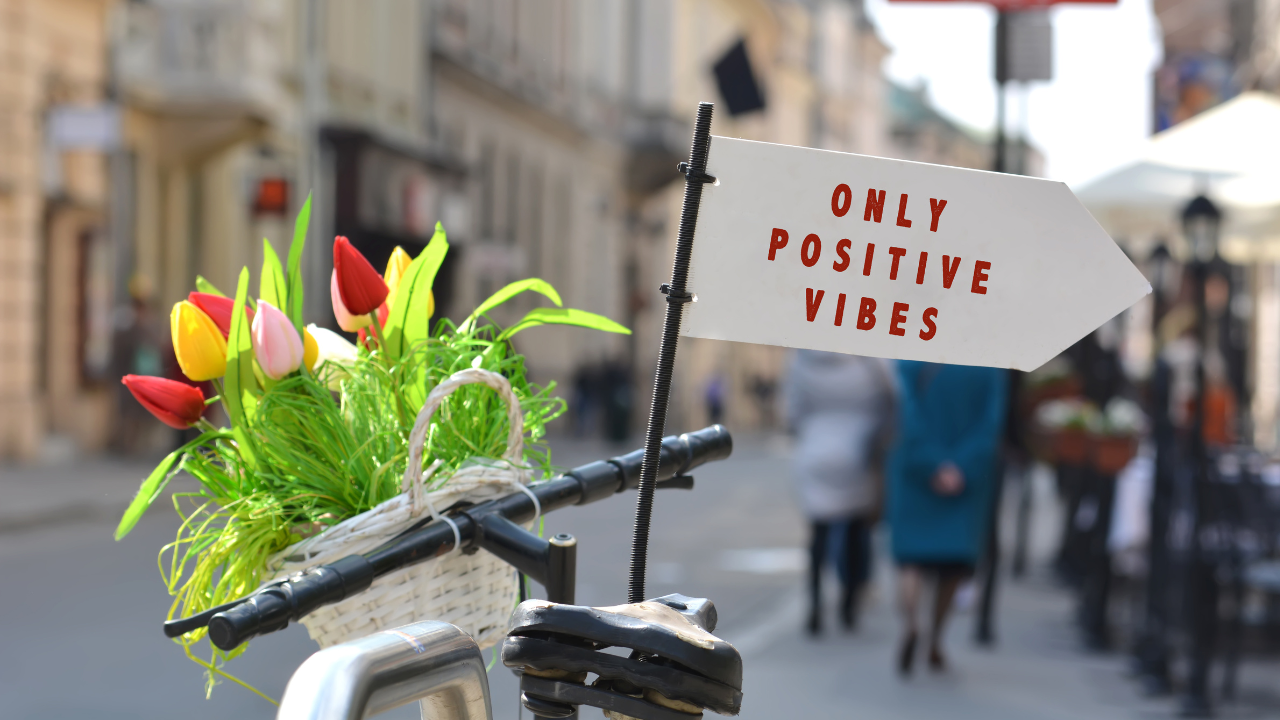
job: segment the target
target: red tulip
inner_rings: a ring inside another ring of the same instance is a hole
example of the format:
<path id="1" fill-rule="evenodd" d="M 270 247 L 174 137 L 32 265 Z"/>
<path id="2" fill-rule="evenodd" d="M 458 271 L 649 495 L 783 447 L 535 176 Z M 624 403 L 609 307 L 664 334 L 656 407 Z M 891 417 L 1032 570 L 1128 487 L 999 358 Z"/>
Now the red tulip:
<path id="1" fill-rule="evenodd" d="M 386 283 L 362 254 L 354 248 L 346 237 L 337 236 L 334 243 L 334 268 L 341 300 L 346 309 L 354 315 L 367 315 L 383 304 L 389 293 Z"/>
<path id="2" fill-rule="evenodd" d="M 230 298 L 199 292 L 191 292 L 187 299 L 212 319 L 224 336 L 228 338 L 232 316 L 231 312 L 234 301 Z M 254 311 L 246 305 L 245 310 L 247 323 L 253 324 Z"/>
<path id="3" fill-rule="evenodd" d="M 122 382 L 139 403 L 165 424 L 176 429 L 185 429 L 196 423 L 201 417 L 205 409 L 205 397 L 199 388 L 177 381 L 159 377 L 131 375 L 123 376 Z"/>

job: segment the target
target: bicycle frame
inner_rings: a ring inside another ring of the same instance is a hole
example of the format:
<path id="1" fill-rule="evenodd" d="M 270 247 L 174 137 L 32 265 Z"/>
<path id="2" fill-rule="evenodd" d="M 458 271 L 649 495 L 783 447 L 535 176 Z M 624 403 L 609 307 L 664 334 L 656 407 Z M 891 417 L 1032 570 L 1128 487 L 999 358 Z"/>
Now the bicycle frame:
<path id="1" fill-rule="evenodd" d="M 486 669 L 478 646 L 471 637 L 451 624 L 428 620 L 388 630 L 322 650 L 306 660 L 291 677 L 277 713 L 277 720 L 357 720 L 419 700 L 423 702 L 423 716 L 451 720 L 492 720 Z"/>

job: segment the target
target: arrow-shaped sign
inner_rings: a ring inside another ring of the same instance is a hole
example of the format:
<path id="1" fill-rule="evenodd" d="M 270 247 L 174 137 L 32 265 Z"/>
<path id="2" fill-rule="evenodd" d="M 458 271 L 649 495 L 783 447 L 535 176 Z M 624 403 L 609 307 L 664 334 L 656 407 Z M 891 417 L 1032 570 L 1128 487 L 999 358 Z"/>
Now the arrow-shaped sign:
<path id="1" fill-rule="evenodd" d="M 717 182 L 705 186 L 694 239 L 689 288 L 697 300 L 687 306 L 683 334 L 698 337 L 946 363 L 1034 369 L 1150 292 L 1150 285 L 1062 182 L 718 137 L 712 139 L 707 171 Z"/>

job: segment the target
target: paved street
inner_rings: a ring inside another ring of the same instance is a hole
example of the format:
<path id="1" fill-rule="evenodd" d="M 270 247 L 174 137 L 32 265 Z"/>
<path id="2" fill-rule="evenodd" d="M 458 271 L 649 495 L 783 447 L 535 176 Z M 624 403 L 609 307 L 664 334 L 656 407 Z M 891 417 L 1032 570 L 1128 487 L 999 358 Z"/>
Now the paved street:
<path id="1" fill-rule="evenodd" d="M 952 673 L 900 681 L 890 666 L 897 632 L 888 566 L 883 562 L 860 629 L 852 635 L 831 630 L 817 642 L 801 635 L 802 606 L 799 588 L 804 528 L 790 496 L 785 444 L 770 438 L 740 438 L 732 460 L 699 471 L 694 492 L 666 491 L 658 495 L 651 556 L 650 595 L 676 592 L 713 598 L 721 612 L 719 635 L 741 647 L 746 661 L 744 718 L 812 717 L 1001 719 L 1041 718 L 1142 719 L 1172 716 L 1170 700 L 1143 701 L 1125 676 L 1121 657 L 1084 654 L 1070 625 L 1070 598 L 1038 573 L 1002 588 L 998 648 L 978 651 L 970 642 L 971 616 L 962 613 L 951 629 Z M 91 465 L 0 472 L 0 543 L 0 643 L 0 716 L 17 720 L 208 718 L 270 718 L 274 708 L 231 683 L 220 684 L 206 702 L 199 670 L 161 636 L 159 626 L 169 604 L 157 574 L 155 554 L 174 534 L 176 522 L 167 506 L 150 513 L 124 543 L 109 540 L 115 519 L 106 513 L 133 494 L 118 478 L 146 467 L 115 464 L 96 476 Z M 623 600 L 633 494 L 558 512 L 547 519 L 547 532 L 572 532 L 580 541 L 578 600 L 590 604 L 615 604 Z M 278 698 L 291 672 L 315 648 L 301 628 L 261 638 L 227 668 Z M 1225 717 L 1280 717 L 1280 667 L 1252 662 L 1245 666 L 1243 699 Z M 496 718 L 516 717 L 516 686 L 509 672 L 497 667 L 490 673 Z M 566 467 L 630 448 L 567 443 L 554 459 Z M 19 525 L 5 500 L 19 483 L 26 490 L 19 515 L 43 507 L 42 524 Z M 39 500 L 39 477 L 82 508 L 57 522 L 57 498 Z M 1052 512 L 1038 515 L 1037 554 L 1043 559 L 1052 538 Z M 415 718 L 415 710 L 404 708 L 383 717 Z M 1038 498 L 1043 508 L 1050 500 L 1046 485 Z M 101 481 L 104 493 L 88 489 Z"/>

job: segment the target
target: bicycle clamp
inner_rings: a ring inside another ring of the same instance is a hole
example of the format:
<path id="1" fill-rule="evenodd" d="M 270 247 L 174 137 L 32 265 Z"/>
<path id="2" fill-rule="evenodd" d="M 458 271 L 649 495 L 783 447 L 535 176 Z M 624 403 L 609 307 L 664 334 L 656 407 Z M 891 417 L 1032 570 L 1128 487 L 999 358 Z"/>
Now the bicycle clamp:
<path id="1" fill-rule="evenodd" d="M 521 672 L 521 703 L 538 717 L 565 718 L 572 716 L 580 704 L 601 708 L 613 720 L 695 720 L 706 709 L 725 715 L 737 715 L 741 708 L 742 660 L 735 647 L 711 634 L 718 617 L 712 601 L 673 594 L 640 603 L 600 608 L 559 604 L 532 599 L 519 605 L 510 620 L 510 629 L 502 647 L 503 664 Z M 628 657 L 602 652 L 610 646 L 632 650 Z M 588 672 L 598 677 L 589 686 L 586 682 Z"/>

